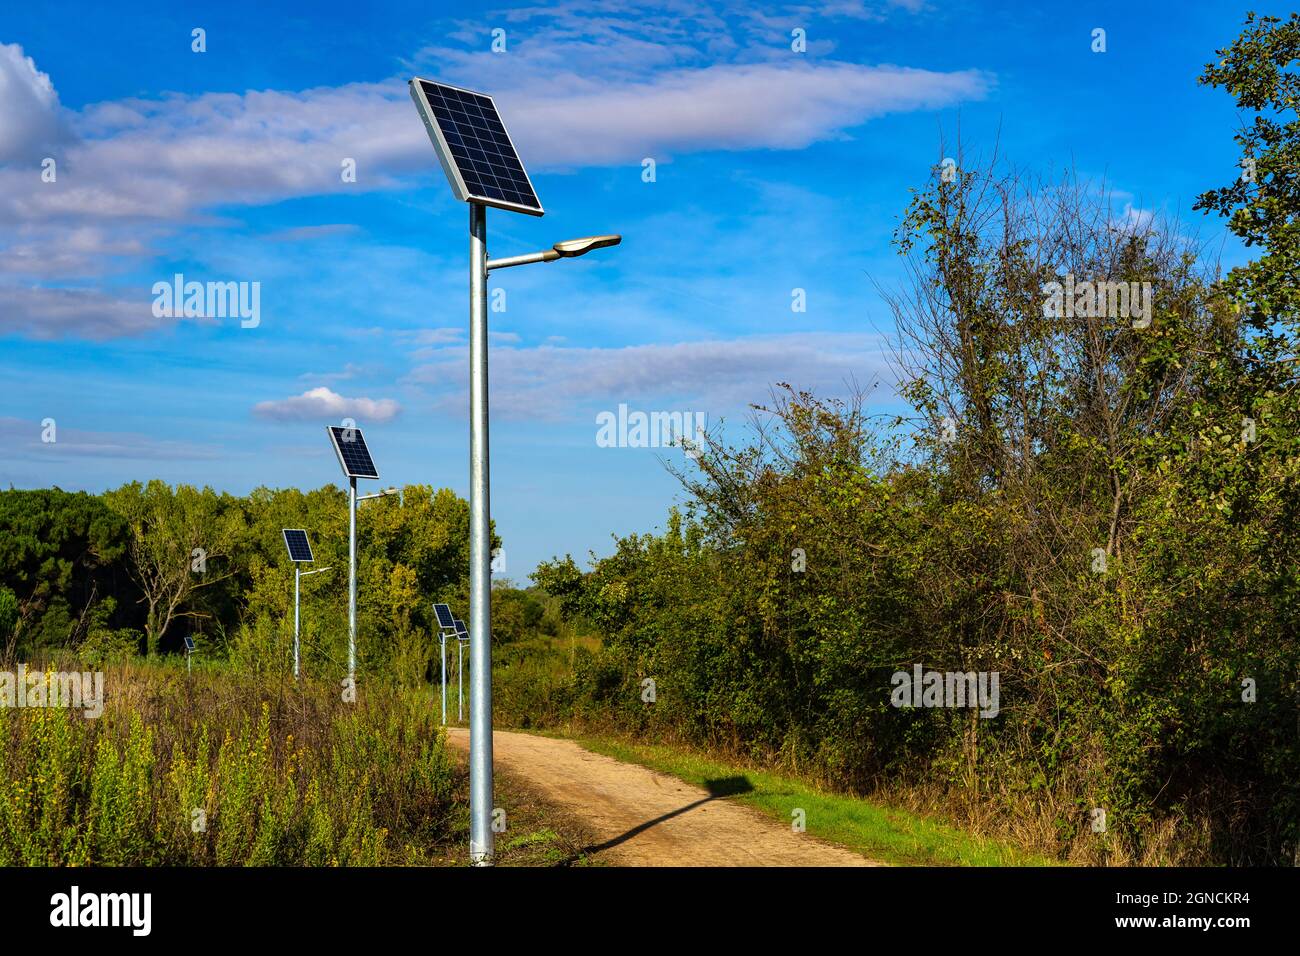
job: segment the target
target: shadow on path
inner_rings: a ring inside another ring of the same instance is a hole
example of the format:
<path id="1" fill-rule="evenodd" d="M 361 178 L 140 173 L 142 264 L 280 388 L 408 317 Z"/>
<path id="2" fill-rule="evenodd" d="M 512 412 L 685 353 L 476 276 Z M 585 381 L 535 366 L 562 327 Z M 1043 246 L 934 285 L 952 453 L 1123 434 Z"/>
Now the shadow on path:
<path id="1" fill-rule="evenodd" d="M 704 781 L 704 785 L 709 795 L 655 818 L 640 824 L 602 843 L 587 846 L 556 865 L 563 866 L 571 865 L 583 856 L 592 856 L 619 845 L 655 826 L 714 800 L 731 796 L 752 792 L 754 788 L 746 776 L 740 775 Z"/>

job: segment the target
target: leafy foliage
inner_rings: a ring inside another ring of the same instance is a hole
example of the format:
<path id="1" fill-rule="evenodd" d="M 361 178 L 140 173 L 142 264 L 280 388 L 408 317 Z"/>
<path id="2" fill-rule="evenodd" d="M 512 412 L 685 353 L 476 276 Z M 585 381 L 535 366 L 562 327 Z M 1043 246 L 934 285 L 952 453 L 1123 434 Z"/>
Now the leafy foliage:
<path id="1" fill-rule="evenodd" d="M 685 483 L 691 502 L 660 537 L 629 536 L 584 574 L 569 557 L 543 566 L 535 577 L 574 621 L 590 621 L 604 640 L 555 699 L 568 699 L 568 717 L 786 764 L 849 790 L 911 795 L 1074 860 L 1290 864 L 1300 847 L 1300 430 L 1297 291 L 1300 125 L 1295 122 L 1300 15 L 1288 19 L 1254 18 L 1202 79 L 1227 89 L 1253 117 L 1238 138 L 1256 173 L 1200 199 L 1261 254 L 1224 277 L 1184 235 L 1155 221 L 1117 219 L 1105 190 L 1078 180 L 1030 181 L 996 163 L 936 179 L 914 194 L 895 239 L 909 271 L 904 288 L 886 292 L 898 332 L 893 359 L 913 413 L 885 422 L 864 415 L 861 396 L 833 403 L 786 385 L 754 413 L 751 441 L 739 448 L 711 439 Z M 998 673 L 1002 712 L 984 720 L 972 709 L 906 709 L 890 706 L 891 673 L 920 665 L 929 670 Z M 1046 308 L 1050 282 L 1150 288 L 1148 323 L 1106 310 Z M 1091 809 L 1106 809 L 1107 831 L 1092 832 Z"/>

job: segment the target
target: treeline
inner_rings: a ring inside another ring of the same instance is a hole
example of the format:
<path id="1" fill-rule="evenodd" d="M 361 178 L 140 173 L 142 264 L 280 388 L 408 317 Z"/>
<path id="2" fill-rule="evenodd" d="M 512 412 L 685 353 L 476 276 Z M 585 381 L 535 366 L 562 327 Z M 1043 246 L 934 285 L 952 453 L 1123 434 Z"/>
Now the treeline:
<path id="1" fill-rule="evenodd" d="M 302 578 L 302 636 L 307 673 L 330 678 L 346 669 L 347 615 L 348 504 L 346 491 L 331 486 L 309 492 L 260 488 L 245 497 L 155 481 L 129 484 L 99 495 L 55 489 L 0 492 L 0 646 L 7 661 L 29 660 L 69 650 L 92 662 L 179 652 L 186 634 L 195 637 L 201 657 L 229 659 L 256 672 L 288 667 L 293 618 L 293 568 L 286 555 L 282 528 L 303 528 L 309 535 L 316 561 L 305 569 L 331 569 Z M 436 647 L 432 603 L 448 600 L 464 614 L 468 608 L 468 506 L 450 491 L 412 484 L 397 495 L 365 502 L 358 509 L 358 651 L 360 669 L 411 683 L 425 679 Z M 510 641 L 539 623 L 543 607 L 528 594 L 505 587 L 495 594 L 496 641 Z"/>
<path id="2" fill-rule="evenodd" d="M 585 574 L 569 558 L 540 568 L 536 580 L 603 635 L 603 648 L 580 657 L 576 681 L 557 689 L 568 716 L 782 763 L 853 791 L 909 794 L 971 821 L 1080 861 L 1290 864 L 1300 849 L 1300 285 L 1299 129 L 1285 71 L 1300 55 L 1300 17 L 1254 20 L 1202 80 L 1229 89 L 1257 119 L 1238 136 L 1251 175 L 1201 197 L 1197 207 L 1227 217 L 1230 229 L 1265 253 L 1225 276 L 1178 230 L 1140 216 L 1117 221 L 1105 191 L 1073 179 L 1030 181 L 999 164 L 942 175 L 915 194 L 896 236 L 911 279 L 888 296 L 898 333 L 893 359 L 913 414 L 890 420 L 867 415 L 863 397 L 832 403 L 785 385 L 754 416 L 752 440 L 735 447 L 710 439 L 685 482 L 691 502 L 662 536 L 629 536 Z M 918 666 L 939 671 L 998 673 L 1001 710 L 989 719 L 966 707 L 894 707 L 892 674 Z"/>

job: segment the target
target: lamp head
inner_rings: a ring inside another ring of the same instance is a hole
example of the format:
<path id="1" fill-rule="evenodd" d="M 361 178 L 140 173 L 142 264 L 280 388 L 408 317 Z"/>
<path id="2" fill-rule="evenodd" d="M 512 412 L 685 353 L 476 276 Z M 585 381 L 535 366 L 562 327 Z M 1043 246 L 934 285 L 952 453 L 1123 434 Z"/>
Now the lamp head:
<path id="1" fill-rule="evenodd" d="M 621 235 L 605 235 L 599 236 L 586 237 L 558 242 L 553 245 L 554 251 L 561 257 L 575 257 L 580 256 L 594 249 L 619 245 L 621 241 Z"/>

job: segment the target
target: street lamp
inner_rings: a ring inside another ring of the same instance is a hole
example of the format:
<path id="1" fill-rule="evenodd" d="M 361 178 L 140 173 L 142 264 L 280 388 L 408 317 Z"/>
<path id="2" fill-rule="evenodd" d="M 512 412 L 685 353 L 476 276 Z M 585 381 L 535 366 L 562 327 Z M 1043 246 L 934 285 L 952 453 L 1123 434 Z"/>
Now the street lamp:
<path id="1" fill-rule="evenodd" d="M 300 668 L 300 577 L 331 570 L 327 567 L 303 573 L 300 569 L 303 563 L 312 563 L 314 559 L 306 532 L 301 529 L 282 529 L 286 547 L 295 570 L 294 613 L 293 669 L 295 680 L 299 678 Z"/>
<path id="2" fill-rule="evenodd" d="M 357 497 L 357 478 L 378 479 L 378 474 L 361 431 L 354 425 L 349 424 L 344 426 L 326 426 L 341 467 L 349 482 L 349 628 L 348 673 L 349 687 L 355 692 L 356 642 L 356 517 L 358 502 L 397 493 L 397 488 L 390 488 L 378 493 Z"/>
<path id="3" fill-rule="evenodd" d="M 486 242 L 486 208 L 490 206 L 541 217 L 545 213 L 490 96 L 414 77 L 408 88 L 456 198 L 469 204 L 470 303 L 470 633 L 477 636 L 471 643 L 470 784 L 470 858 L 474 865 L 492 865 L 495 838 L 491 827 L 493 785 L 491 691 L 489 439 L 488 435 L 488 345 L 486 283 L 489 270 L 583 255 L 593 249 L 619 244 L 620 236 L 608 235 L 559 242 L 544 251 L 489 261 Z"/>
<path id="4" fill-rule="evenodd" d="M 446 726 L 446 692 L 447 688 L 446 677 L 446 641 L 448 631 L 453 630 L 458 621 L 454 616 L 448 604 L 438 602 L 434 607 L 439 626 L 439 637 L 441 666 L 440 691 L 442 725 Z"/>

